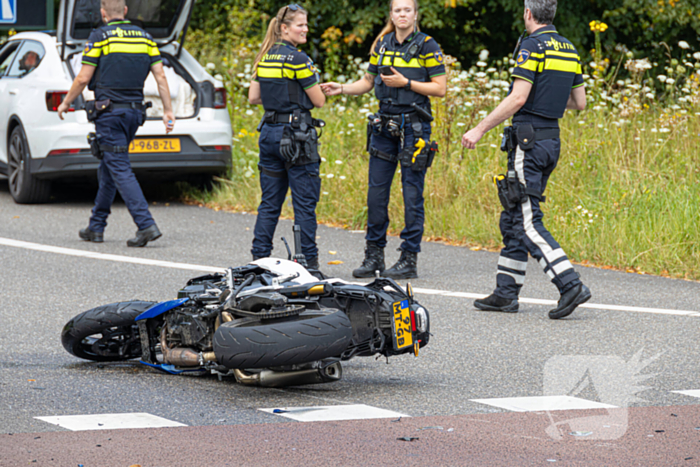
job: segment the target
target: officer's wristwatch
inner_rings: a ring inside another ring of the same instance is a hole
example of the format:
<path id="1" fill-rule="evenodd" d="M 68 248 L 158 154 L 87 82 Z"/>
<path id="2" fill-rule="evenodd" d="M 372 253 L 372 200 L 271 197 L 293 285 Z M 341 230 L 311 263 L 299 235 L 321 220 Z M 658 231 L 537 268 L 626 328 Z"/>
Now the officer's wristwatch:
<path id="1" fill-rule="evenodd" d="M 406 85 L 404 87 L 405 90 L 410 91 L 411 89 L 411 81 L 409 78 L 408 81 Z"/>

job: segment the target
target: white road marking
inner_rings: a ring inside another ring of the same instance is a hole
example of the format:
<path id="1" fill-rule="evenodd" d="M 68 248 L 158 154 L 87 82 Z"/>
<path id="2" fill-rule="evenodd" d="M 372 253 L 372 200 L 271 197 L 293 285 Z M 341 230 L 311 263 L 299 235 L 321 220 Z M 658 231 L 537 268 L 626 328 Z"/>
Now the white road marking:
<path id="1" fill-rule="evenodd" d="M 0 237 L 0 245 L 19 248 L 85 258 L 168 268 L 207 272 L 224 272 L 225 268 L 174 262 L 92 252 L 88 251 L 40 244 L 15 240 Z M 696 317 L 700 317 L 700 312 L 694 311 L 628 306 L 585 303 L 580 308 L 615 311 L 621 311 Z M 454 292 L 436 289 L 420 288 L 413 289 L 416 294 L 437 295 L 451 297 L 473 299 L 483 298 L 487 295 L 481 294 L 458 292 Z M 520 298 L 519 302 L 540 305 L 557 305 L 555 300 Z"/>
<path id="2" fill-rule="evenodd" d="M 168 268 L 190 270 L 206 272 L 223 272 L 226 268 L 220 268 L 183 263 L 155 260 L 125 256 L 99 253 L 82 250 L 52 246 L 28 242 L 14 240 L 0 237 L 0 245 L 8 246 L 32 250 L 72 256 L 101 260 L 136 264 L 161 267 Z"/>
<path id="3" fill-rule="evenodd" d="M 516 412 L 527 412 L 547 411 L 570 410 L 597 409 L 619 408 L 616 406 L 578 398 L 570 396 L 536 396 L 534 397 L 494 398 L 484 399 L 469 399 L 471 401 L 504 409 Z"/>
<path id="4" fill-rule="evenodd" d="M 265 408 L 257 409 L 267 413 L 281 416 L 302 422 L 327 421 L 352 420 L 362 420 L 369 419 L 390 418 L 409 417 L 411 416 L 388 410 L 356 403 L 355 405 L 343 405 L 325 406 L 303 407 Z M 275 413 L 276 409 L 280 413 Z"/>
<path id="5" fill-rule="evenodd" d="M 693 397 L 700 398 L 700 390 L 683 390 L 681 391 L 671 391 L 671 392 L 685 395 Z"/>
<path id="6" fill-rule="evenodd" d="M 146 413 L 123 413 L 121 414 L 106 414 L 59 416 L 33 417 L 36 419 L 60 426 L 72 431 L 102 430 L 121 429 L 148 428 L 177 427 L 182 427 L 187 425 L 160 417 Z"/>

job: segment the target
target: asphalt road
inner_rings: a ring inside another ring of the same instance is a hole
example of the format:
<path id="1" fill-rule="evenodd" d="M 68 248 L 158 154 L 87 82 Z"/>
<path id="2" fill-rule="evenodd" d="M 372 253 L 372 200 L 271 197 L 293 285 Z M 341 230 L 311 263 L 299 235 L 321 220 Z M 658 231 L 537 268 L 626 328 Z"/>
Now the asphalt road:
<path id="1" fill-rule="evenodd" d="M 23 206 L 13 203 L 4 180 L 0 180 L 0 286 L 4 302 L 0 308 L 0 425 L 0 465 L 21 465 L 11 454 L 43 433 L 60 431 L 51 438 L 59 445 L 79 440 L 79 435 L 33 417 L 66 415 L 145 412 L 193 427 L 242 425 L 240 435 L 255 433 L 259 424 L 299 424 L 285 418 L 257 410 L 261 408 L 364 404 L 416 417 L 456 417 L 494 417 L 507 426 L 525 426 L 527 418 L 505 417 L 512 411 L 473 400 L 565 395 L 636 411 L 614 443 L 630 442 L 627 432 L 638 433 L 649 408 L 649 417 L 687 414 L 689 426 L 700 427 L 700 398 L 671 391 L 699 390 L 700 286 L 696 283 L 576 266 L 593 293 L 589 308 L 580 308 L 568 320 L 550 321 L 545 314 L 552 306 L 531 302 L 557 299 L 559 295 L 533 260 L 522 295 L 525 299 L 518 314 L 483 313 L 473 309 L 473 294 L 489 294 L 494 286 L 497 254 L 426 242 L 419 257 L 419 279 L 413 280 L 419 301 L 430 311 L 432 339 L 417 359 L 411 356 L 389 359 L 358 358 L 344 364 L 343 381 L 334 384 L 282 389 L 248 388 L 212 377 L 168 376 L 135 363 L 99 364 L 82 361 L 68 354 L 60 344 L 60 330 L 72 316 L 98 305 L 131 299 L 168 300 L 198 271 L 77 256 L 7 245 L 13 240 L 83 251 L 220 268 L 248 263 L 255 215 L 219 212 L 170 200 L 166 192 L 149 192 L 152 212 L 164 236 L 144 249 L 130 249 L 124 243 L 136 230 L 123 204 L 114 207 L 103 245 L 81 242 L 76 232 L 86 225 L 94 193 L 87 187 L 64 187 L 50 204 Z M 364 235 L 320 225 L 318 232 L 322 269 L 327 274 L 351 280 L 351 271 L 362 261 Z M 700 429 L 677 438 L 678 452 L 670 449 L 671 461 L 656 465 L 698 465 Z M 386 261 L 392 263 L 398 255 L 399 238 L 390 238 Z M 511 465 L 541 465 L 552 460 L 525 457 Z M 291 221 L 280 221 L 276 237 L 291 236 Z M 314 422 L 306 432 L 328 437 L 321 422 Z M 493 443 L 497 433 L 489 438 L 471 436 L 476 453 L 480 442 Z M 533 429 L 533 439 L 548 439 L 540 426 Z M 486 458 L 476 456 L 473 465 L 495 465 Z M 378 421 L 369 421 L 365 429 L 383 431 Z M 275 256 L 286 257 L 281 241 L 276 242 Z M 245 463 L 274 465 L 251 456 Z M 138 449 L 132 436 L 123 450 Z M 98 465 L 130 465 L 124 461 Z M 214 461 L 188 465 L 220 465 Z M 159 465 L 177 465 L 162 458 Z M 47 465 L 72 465 L 47 460 Z M 326 265 L 331 260 L 344 261 L 339 265 Z"/>

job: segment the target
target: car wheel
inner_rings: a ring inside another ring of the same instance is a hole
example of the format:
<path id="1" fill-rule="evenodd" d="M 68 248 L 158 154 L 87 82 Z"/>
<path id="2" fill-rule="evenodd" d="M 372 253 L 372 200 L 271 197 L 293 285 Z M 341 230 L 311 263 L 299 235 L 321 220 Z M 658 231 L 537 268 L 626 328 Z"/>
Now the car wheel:
<path id="1" fill-rule="evenodd" d="M 29 147 L 22 126 L 20 124 L 12 130 L 8 145 L 8 181 L 10 192 L 15 202 L 19 204 L 43 203 L 49 200 L 51 185 L 50 181 L 38 179 L 31 174 L 30 164 L 31 158 L 29 151 Z"/>

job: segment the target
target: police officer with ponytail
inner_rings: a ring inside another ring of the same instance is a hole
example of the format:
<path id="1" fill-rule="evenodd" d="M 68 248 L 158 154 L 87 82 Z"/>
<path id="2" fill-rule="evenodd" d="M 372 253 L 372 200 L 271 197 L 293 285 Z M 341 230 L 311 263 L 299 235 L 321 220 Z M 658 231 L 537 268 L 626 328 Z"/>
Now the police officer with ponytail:
<path id="1" fill-rule="evenodd" d="M 317 226 L 315 209 L 319 199 L 321 182 L 319 173 L 320 157 L 318 151 L 318 128 L 323 126 L 323 122 L 312 117 L 310 110 L 325 105 L 325 96 L 320 87 L 318 74 L 311 59 L 297 47 L 307 42 L 307 12 L 298 4 L 291 4 L 280 9 L 270 22 L 262 47 L 255 60 L 255 74 L 249 89 L 249 103 L 263 106 L 265 113 L 259 127 L 259 166 L 262 197 L 255 226 L 252 253 L 254 260 L 270 256 L 273 246 L 273 237 L 288 189 L 291 189 L 295 225 L 301 228 L 301 248 L 308 269 L 318 269 L 318 250 L 315 239 Z"/>
<path id="2" fill-rule="evenodd" d="M 390 0 L 390 19 L 372 46 L 369 69 L 363 78 L 351 84 L 325 83 L 321 86 L 327 95 L 349 94 L 360 95 L 375 89 L 375 93 L 380 102 L 379 113 L 370 116 L 368 128 L 369 184 L 367 200 L 368 214 L 365 255 L 362 265 L 353 271 L 353 276 L 359 278 L 373 277 L 378 270 L 384 278 L 404 279 L 417 277 L 417 258 L 424 228 L 424 184 L 426 172 L 437 150 L 437 145 L 430 142 L 432 119 L 430 97 L 444 97 L 446 90 L 444 56 L 435 40 L 418 30 L 418 0 Z M 400 259 L 390 268 L 385 270 L 384 249 L 387 243 L 386 234 L 389 223 L 388 208 L 392 180 L 399 163 L 403 190 L 405 226 L 401 234 Z"/>

